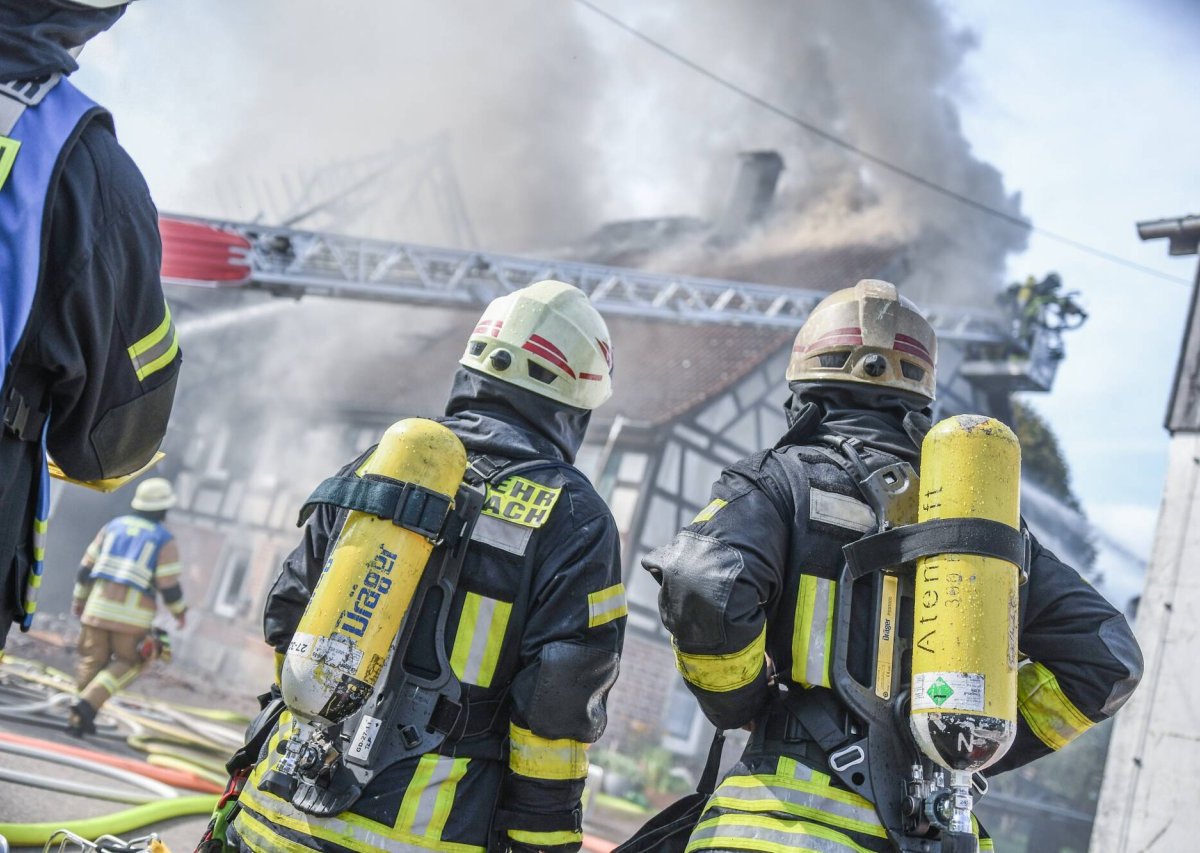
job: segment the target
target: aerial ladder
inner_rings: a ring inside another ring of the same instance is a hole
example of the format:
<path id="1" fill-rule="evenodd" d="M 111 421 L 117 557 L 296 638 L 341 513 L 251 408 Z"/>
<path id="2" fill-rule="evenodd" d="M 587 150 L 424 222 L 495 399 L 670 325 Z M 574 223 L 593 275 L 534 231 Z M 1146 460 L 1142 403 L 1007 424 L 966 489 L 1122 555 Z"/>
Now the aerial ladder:
<path id="1" fill-rule="evenodd" d="M 540 280 L 552 278 L 579 286 L 602 313 L 657 321 L 798 329 L 816 304 L 828 294 L 824 291 L 643 271 L 561 259 L 539 259 L 467 249 L 443 248 L 218 219 L 164 213 L 160 220 L 163 243 L 163 281 L 169 284 L 262 291 L 280 297 L 320 296 L 457 308 L 482 308 L 495 298 Z M 1031 346 L 1015 339 L 1010 319 L 999 310 L 936 305 L 923 307 L 941 339 L 962 344 L 967 356 L 961 368 L 966 376 L 1004 390 L 1050 390 L 1062 349 L 1035 338 Z"/>

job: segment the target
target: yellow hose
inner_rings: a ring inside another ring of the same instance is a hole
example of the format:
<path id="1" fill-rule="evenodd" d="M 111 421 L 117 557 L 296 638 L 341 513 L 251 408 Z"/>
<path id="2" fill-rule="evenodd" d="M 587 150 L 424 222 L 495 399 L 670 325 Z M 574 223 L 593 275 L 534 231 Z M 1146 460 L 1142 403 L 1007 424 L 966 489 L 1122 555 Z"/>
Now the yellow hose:
<path id="1" fill-rule="evenodd" d="M 66 822 L 23 824 L 0 823 L 0 834 L 14 847 L 30 846 L 41 847 L 57 830 L 64 829 L 86 838 L 94 838 L 104 834 L 119 835 L 153 824 L 181 817 L 210 815 L 220 797 L 216 795 L 198 795 L 158 801 L 99 817 Z"/>
<path id="2" fill-rule="evenodd" d="M 228 772 L 222 767 L 218 770 L 204 766 L 190 759 L 170 754 L 150 754 L 147 759 L 148 763 L 161 767 L 188 772 L 224 788 L 230 778 Z"/>

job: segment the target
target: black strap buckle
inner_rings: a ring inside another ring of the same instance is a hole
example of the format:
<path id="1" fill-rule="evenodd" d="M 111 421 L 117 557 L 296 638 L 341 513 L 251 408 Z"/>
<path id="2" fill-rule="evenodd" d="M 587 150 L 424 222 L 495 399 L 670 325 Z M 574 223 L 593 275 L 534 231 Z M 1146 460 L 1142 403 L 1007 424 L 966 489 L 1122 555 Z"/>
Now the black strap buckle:
<path id="1" fill-rule="evenodd" d="M 451 501 L 444 496 L 405 481 L 397 498 L 391 519 L 396 525 L 416 532 L 431 540 L 439 540 Z"/>
<path id="2" fill-rule="evenodd" d="M 449 698 L 444 694 L 439 695 L 427 724 L 428 728 L 443 735 L 449 735 L 455 728 L 464 709 L 464 705 Z"/>
<path id="3" fill-rule="evenodd" d="M 46 419 L 46 414 L 30 406 L 27 400 L 16 388 L 12 388 L 5 403 L 3 416 L 5 428 L 19 440 L 24 441 L 36 441 L 40 440 L 42 429 Z"/>

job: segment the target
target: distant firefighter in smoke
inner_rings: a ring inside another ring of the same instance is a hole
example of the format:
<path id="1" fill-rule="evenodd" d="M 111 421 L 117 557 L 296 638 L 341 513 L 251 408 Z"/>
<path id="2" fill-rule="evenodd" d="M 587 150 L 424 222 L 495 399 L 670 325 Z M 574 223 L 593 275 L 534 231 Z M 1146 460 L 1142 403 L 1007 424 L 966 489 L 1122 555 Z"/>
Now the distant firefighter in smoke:
<path id="1" fill-rule="evenodd" d="M 175 539 L 164 523 L 167 511 L 176 501 L 170 481 L 153 477 L 140 483 L 131 504 L 132 514 L 120 516 L 104 526 L 91 543 L 81 563 L 73 595 L 73 613 L 81 618 L 82 628 L 78 644 L 79 660 L 75 676 L 80 694 L 69 713 L 69 730 L 76 735 L 95 733 L 95 714 L 110 697 L 133 682 L 147 661 L 157 658 L 169 659 L 169 639 L 164 632 L 151 626 L 157 610 L 156 598 L 160 596 L 181 629 L 185 625 L 186 607 L 179 581 L 181 569 L 179 552 Z"/>

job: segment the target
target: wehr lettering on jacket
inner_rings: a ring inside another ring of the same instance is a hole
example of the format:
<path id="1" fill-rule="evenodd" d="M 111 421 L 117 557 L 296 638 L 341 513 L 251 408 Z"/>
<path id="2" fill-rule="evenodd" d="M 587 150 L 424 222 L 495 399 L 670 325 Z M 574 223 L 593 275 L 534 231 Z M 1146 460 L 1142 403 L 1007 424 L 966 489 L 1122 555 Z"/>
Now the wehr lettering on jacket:
<path id="1" fill-rule="evenodd" d="M 482 510 L 483 514 L 525 527 L 538 528 L 545 524 L 562 488 L 552 488 L 518 476 L 511 476 L 495 486 L 488 486 L 486 499 Z"/>
<path id="2" fill-rule="evenodd" d="M 381 543 L 378 553 L 368 565 L 369 569 L 357 593 L 352 610 L 346 611 L 340 629 L 359 637 L 363 636 L 379 602 L 388 592 L 392 584 L 389 576 L 394 566 L 397 555 L 389 551 Z"/>

